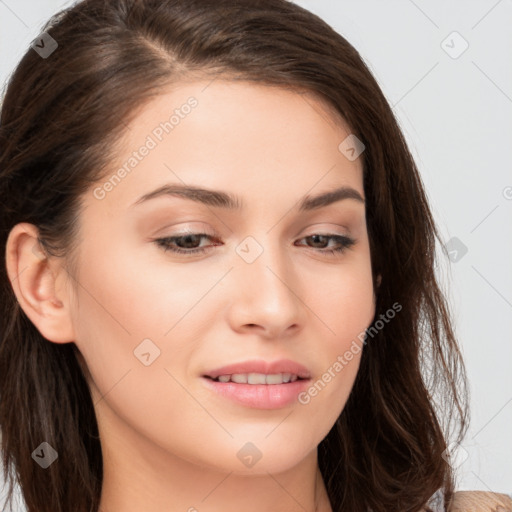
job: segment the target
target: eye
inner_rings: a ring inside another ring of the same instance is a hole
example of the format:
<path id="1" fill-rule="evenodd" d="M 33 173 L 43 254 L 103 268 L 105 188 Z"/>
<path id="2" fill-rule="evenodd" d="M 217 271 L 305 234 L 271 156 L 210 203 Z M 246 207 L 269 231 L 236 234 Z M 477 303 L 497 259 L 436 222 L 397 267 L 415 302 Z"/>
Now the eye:
<path id="1" fill-rule="evenodd" d="M 200 246 L 200 243 L 203 238 L 214 240 L 214 236 L 203 233 L 190 233 L 157 239 L 153 241 L 166 252 L 167 251 L 180 254 L 192 254 L 203 253 L 211 249 L 213 245 Z M 313 244 L 322 246 L 321 248 L 313 247 L 308 247 L 318 252 L 333 255 L 340 254 L 357 242 L 353 239 L 344 235 L 330 234 L 313 234 L 300 240 L 308 240 L 313 242 Z M 338 244 L 335 247 L 327 248 L 331 240 Z"/>
<path id="2" fill-rule="evenodd" d="M 343 252 L 350 247 L 355 244 L 355 240 L 346 236 L 342 235 L 330 234 L 314 234 L 304 238 L 304 240 L 312 240 L 314 244 L 319 244 L 324 247 L 326 241 L 327 242 L 332 241 L 337 242 L 338 245 L 333 248 L 332 247 L 328 249 L 324 248 L 316 249 L 320 252 L 335 255 Z"/>
<path id="3" fill-rule="evenodd" d="M 186 254 L 202 253 L 212 246 L 201 247 L 196 244 L 201 241 L 202 238 L 206 238 L 213 239 L 213 236 L 203 233 L 188 233 L 178 236 L 173 236 L 157 239 L 154 241 L 158 246 L 162 247 L 164 251 L 170 251 L 175 253 Z"/>

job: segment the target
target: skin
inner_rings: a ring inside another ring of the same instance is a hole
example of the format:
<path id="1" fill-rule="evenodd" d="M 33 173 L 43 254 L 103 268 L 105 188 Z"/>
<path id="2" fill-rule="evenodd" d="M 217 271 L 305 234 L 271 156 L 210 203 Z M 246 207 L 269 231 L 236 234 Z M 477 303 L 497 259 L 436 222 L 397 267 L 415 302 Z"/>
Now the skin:
<path id="1" fill-rule="evenodd" d="M 83 356 L 99 426 L 104 459 L 104 482 L 100 509 L 105 512 L 198 511 L 202 512 L 331 510 L 318 467 L 317 448 L 343 409 L 359 369 L 360 352 L 307 405 L 297 403 L 271 411 L 246 407 L 207 390 L 200 375 L 213 368 L 250 359 L 292 359 L 308 367 L 315 383 L 373 321 L 375 302 L 364 204 L 349 198 L 311 212 L 299 213 L 296 205 L 301 198 L 348 185 L 364 196 L 361 158 L 350 162 L 337 147 L 351 131 L 313 95 L 246 82 L 216 79 L 213 83 L 198 80 L 172 87 L 142 107 L 130 123 L 108 177 L 116 171 L 170 113 L 193 95 L 199 103 L 104 199 L 96 199 L 92 189 L 83 196 L 77 266 L 71 275 L 64 259 L 37 257 L 35 226 L 24 223 L 13 227 L 7 245 L 7 268 L 20 305 L 44 337 L 53 343 L 75 342 Z M 139 197 L 169 182 L 223 190 L 240 196 L 245 206 L 239 212 L 205 205 L 183 198 L 162 196 L 131 207 Z M 210 248 L 203 254 L 187 256 L 164 251 L 153 240 L 182 233 L 184 229 L 216 236 L 194 242 Z M 147 337 L 160 349 L 160 355 L 147 367 L 134 356 L 134 350 Z M 317 233 L 351 236 L 355 244 L 334 256 L 321 251 L 339 246 L 333 238 L 316 241 L 307 238 Z M 250 235 L 264 250 L 250 265 L 234 249 Z M 262 458 L 250 468 L 242 464 L 236 453 L 249 441 L 262 453 Z"/>

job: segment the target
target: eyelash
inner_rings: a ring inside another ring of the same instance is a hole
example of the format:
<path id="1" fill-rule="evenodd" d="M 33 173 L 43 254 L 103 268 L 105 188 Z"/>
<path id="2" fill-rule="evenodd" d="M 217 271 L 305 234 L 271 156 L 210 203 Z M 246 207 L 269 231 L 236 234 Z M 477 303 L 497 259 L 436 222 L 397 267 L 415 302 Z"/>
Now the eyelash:
<path id="1" fill-rule="evenodd" d="M 154 240 L 155 243 L 166 252 L 169 251 L 180 254 L 195 254 L 204 253 L 211 248 L 211 246 L 201 247 L 203 248 L 184 249 L 173 247 L 170 244 L 174 241 L 186 238 L 191 236 L 212 238 L 215 238 L 205 233 L 197 233 L 187 232 L 186 234 L 162 238 Z M 337 241 L 342 245 L 334 249 L 318 249 L 312 248 L 313 250 L 333 256 L 340 255 L 357 242 L 353 239 L 342 235 L 316 233 L 302 238 L 311 238 L 315 236 L 318 236 Z"/>

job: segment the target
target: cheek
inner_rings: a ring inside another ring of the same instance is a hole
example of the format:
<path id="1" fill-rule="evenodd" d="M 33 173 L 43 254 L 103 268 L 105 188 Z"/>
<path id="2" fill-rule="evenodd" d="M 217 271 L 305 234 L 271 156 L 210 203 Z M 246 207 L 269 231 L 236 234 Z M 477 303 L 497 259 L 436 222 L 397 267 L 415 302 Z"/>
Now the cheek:
<path id="1" fill-rule="evenodd" d="M 119 339 L 130 339 L 132 344 L 145 338 L 162 338 L 187 314 L 215 281 L 217 277 L 213 273 L 203 274 L 183 270 L 177 265 L 167 266 L 161 262 L 156 263 L 148 259 L 120 255 L 112 259 L 103 253 L 101 258 L 89 257 L 87 266 L 82 271 L 80 277 L 80 295 L 79 314 L 83 329 L 99 328 L 101 332 L 107 332 Z"/>
<path id="2" fill-rule="evenodd" d="M 324 276 L 317 276 L 313 285 L 308 285 L 308 295 L 313 306 L 311 307 L 321 320 L 325 328 L 325 334 L 324 339 L 329 346 L 341 350 L 369 326 L 373 319 L 375 312 L 374 291 L 369 257 L 362 257 L 351 264 L 341 264 L 326 271 Z"/>
<path id="3" fill-rule="evenodd" d="M 307 391 L 301 403 L 311 405 L 318 412 L 323 411 L 324 419 L 329 425 L 334 422 L 341 412 L 347 400 L 358 372 L 363 346 L 365 331 L 371 325 L 375 312 L 374 293 L 369 259 L 362 259 L 358 264 L 344 267 L 340 266 L 335 274 L 331 272 L 329 278 L 317 280 L 309 295 L 311 301 L 315 305 L 311 307 L 320 319 L 319 327 L 322 331 L 321 341 L 323 366 L 312 385 Z"/>
<path id="4" fill-rule="evenodd" d="M 101 394 L 108 392 L 129 372 L 122 386 L 128 386 L 128 381 L 138 381 L 137 390 L 142 394 L 144 390 L 165 389 L 173 382 L 164 369 L 169 367 L 179 380 L 185 372 L 200 337 L 194 335 L 200 328 L 201 320 L 214 306 L 215 302 L 204 296 L 230 267 L 200 272 L 187 269 L 186 265 L 166 265 L 157 251 L 150 251 L 150 257 L 134 257 L 134 249 L 114 251 L 120 244 L 112 242 L 102 244 L 102 252 L 91 247 L 84 248 L 82 260 L 88 263 L 82 265 L 79 277 L 78 298 L 74 313 L 74 323 L 76 330 L 76 344 L 83 355 L 95 385 Z M 150 366 L 144 366 L 143 359 L 150 357 Z M 131 390 L 131 401 L 138 395 Z M 142 399 L 141 404 L 146 407 L 149 401 Z"/>
<path id="5" fill-rule="evenodd" d="M 179 383 L 183 381 L 181 370 L 187 367 L 187 361 L 194 348 L 187 331 L 186 313 L 198 300 L 208 287 L 208 283 L 192 282 L 176 271 L 170 278 L 163 279 L 161 267 L 139 265 L 135 258 L 118 258 L 112 266 L 104 252 L 99 258 L 91 257 L 82 269 L 75 313 L 76 342 L 91 375 L 91 390 L 98 414 L 109 422 L 119 422 L 119 417 L 148 436 L 163 440 L 168 434 L 169 424 L 179 425 L 183 410 L 198 417 L 204 414 Z M 145 366 L 143 353 L 148 352 L 151 363 Z M 145 346 L 144 352 L 139 351 L 139 346 Z"/>

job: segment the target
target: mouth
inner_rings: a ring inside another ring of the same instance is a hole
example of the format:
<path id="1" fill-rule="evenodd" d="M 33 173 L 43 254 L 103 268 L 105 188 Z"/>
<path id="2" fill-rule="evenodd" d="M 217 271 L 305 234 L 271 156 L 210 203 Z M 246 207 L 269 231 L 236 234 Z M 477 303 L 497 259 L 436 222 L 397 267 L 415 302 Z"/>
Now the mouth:
<path id="1" fill-rule="evenodd" d="M 213 394 L 242 406 L 255 409 L 278 409 L 299 404 L 298 396 L 309 386 L 310 379 L 301 378 L 296 375 L 290 375 L 289 382 L 284 382 L 289 375 L 275 374 L 252 374 L 226 374 L 216 377 L 206 376 L 202 379 L 205 385 Z M 243 382 L 234 382 L 240 380 Z"/>
<path id="2" fill-rule="evenodd" d="M 239 373 L 235 374 L 225 374 L 214 377 L 207 375 L 202 376 L 216 382 L 226 383 L 230 382 L 238 384 L 261 385 L 278 385 L 292 383 L 299 380 L 308 380 L 310 379 L 291 373 L 277 373 L 273 374 L 255 373 Z"/>
<path id="3" fill-rule="evenodd" d="M 206 387 L 217 396 L 245 407 L 256 409 L 278 409 L 298 404 L 298 395 L 306 389 L 311 379 L 311 374 L 305 366 L 290 360 L 282 360 L 271 362 L 260 360 L 253 360 L 229 365 L 211 371 L 201 376 Z"/>
<path id="4" fill-rule="evenodd" d="M 307 368 L 301 364 L 289 359 L 271 361 L 259 360 L 252 360 L 230 364 L 207 372 L 202 376 L 221 382 L 231 382 L 247 384 L 281 384 L 295 381 L 301 379 L 303 380 L 311 378 L 311 374 Z"/>

